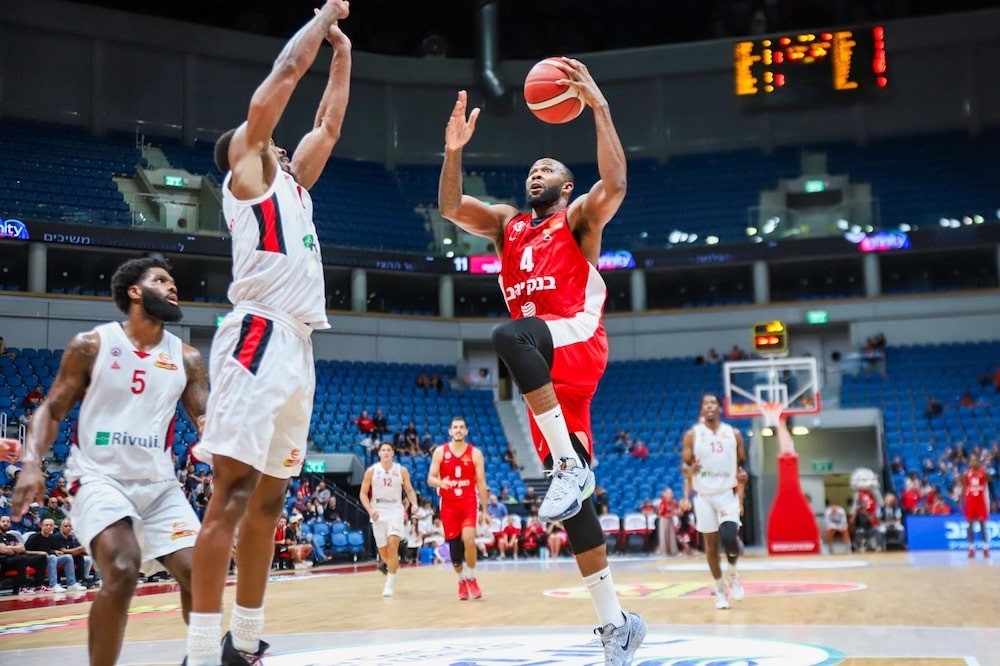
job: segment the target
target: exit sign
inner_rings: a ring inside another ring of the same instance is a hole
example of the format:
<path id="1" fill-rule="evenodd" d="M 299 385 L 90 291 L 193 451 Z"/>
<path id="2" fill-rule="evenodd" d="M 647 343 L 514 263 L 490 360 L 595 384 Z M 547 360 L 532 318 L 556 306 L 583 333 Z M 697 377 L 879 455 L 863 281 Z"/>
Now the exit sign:
<path id="1" fill-rule="evenodd" d="M 814 472 L 828 472 L 832 471 L 833 467 L 833 462 L 829 460 L 816 460 L 812 462 L 812 468 Z"/>
<path id="2" fill-rule="evenodd" d="M 829 323 L 829 313 L 824 310 L 810 310 L 806 312 L 806 323 L 812 325 L 826 324 Z"/>
<path id="3" fill-rule="evenodd" d="M 184 187 L 185 183 L 183 176 L 169 175 L 164 175 L 164 185 L 168 187 Z"/>
<path id="4" fill-rule="evenodd" d="M 304 464 L 303 471 L 307 473 L 326 473 L 326 460 L 311 460 L 307 459 Z"/>
<path id="5" fill-rule="evenodd" d="M 826 184 L 824 180 L 805 180 L 803 188 L 806 193 L 817 193 L 825 191 L 826 187 Z"/>

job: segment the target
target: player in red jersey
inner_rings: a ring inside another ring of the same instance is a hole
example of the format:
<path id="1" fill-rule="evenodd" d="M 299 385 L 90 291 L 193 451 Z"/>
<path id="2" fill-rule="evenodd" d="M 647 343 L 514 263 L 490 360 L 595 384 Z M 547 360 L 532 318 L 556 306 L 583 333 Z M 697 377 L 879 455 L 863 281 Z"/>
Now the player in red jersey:
<path id="1" fill-rule="evenodd" d="M 964 490 L 964 502 L 965 514 L 968 524 L 969 557 L 973 558 L 975 554 L 975 547 L 974 526 L 978 521 L 984 543 L 983 548 L 983 556 L 988 559 L 990 539 L 986 526 L 989 510 L 990 501 L 989 494 L 989 476 L 985 468 L 981 466 L 978 454 L 972 453 L 969 458 L 969 466 L 961 477 Z"/>
<path id="2" fill-rule="evenodd" d="M 434 449 L 428 475 L 428 484 L 439 489 L 441 498 L 440 513 L 446 541 L 449 545 L 452 565 L 459 577 L 458 596 L 460 600 L 479 599 L 482 595 L 475 573 L 478 553 L 475 539 L 480 513 L 488 520 L 488 489 L 486 484 L 484 456 L 481 451 L 467 442 L 468 428 L 464 418 L 457 416 L 452 419 L 449 432 L 451 437 L 450 442 Z"/>
<path id="3" fill-rule="evenodd" d="M 563 163 L 551 158 L 541 158 L 530 167 L 526 181 L 526 196 L 532 211 L 524 214 L 508 204 L 488 204 L 462 193 L 462 149 L 472 138 L 480 110 L 476 107 L 467 115 L 467 93 L 460 91 L 445 132 L 445 149 L 439 187 L 439 212 L 465 231 L 492 240 L 501 258 L 500 285 L 513 320 L 494 328 L 493 343 L 528 404 L 535 448 L 546 467 L 552 466 L 552 481 L 538 513 L 543 520 L 562 520 L 599 619 L 606 664 L 629 664 L 645 634 L 645 623 L 634 613 L 625 614 L 618 601 L 608 564 L 605 541 L 591 496 L 595 485 L 591 464 L 593 454 L 590 417 L 590 403 L 607 364 L 608 345 L 602 319 L 607 289 L 597 269 L 603 230 L 622 203 L 626 191 L 627 171 L 624 151 L 612 120 L 607 100 L 583 63 L 571 58 L 552 59 L 566 75 L 559 83 L 570 87 L 593 112 L 596 130 L 599 180 L 585 193 L 570 202 L 574 189 L 573 175 Z"/>

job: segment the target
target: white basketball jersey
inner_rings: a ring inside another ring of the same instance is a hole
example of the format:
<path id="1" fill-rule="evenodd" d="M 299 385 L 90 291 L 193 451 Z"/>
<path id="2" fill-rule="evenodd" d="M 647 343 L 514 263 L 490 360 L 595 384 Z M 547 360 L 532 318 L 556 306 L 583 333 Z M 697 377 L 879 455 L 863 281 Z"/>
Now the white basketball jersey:
<path id="1" fill-rule="evenodd" d="M 701 470 L 693 479 L 693 488 L 696 492 L 704 494 L 713 494 L 730 491 L 737 486 L 736 476 L 737 468 L 737 445 L 734 429 L 726 423 L 720 423 L 716 433 L 703 424 L 699 423 L 692 427 L 694 434 L 693 454 L 701 466 Z"/>
<path id="2" fill-rule="evenodd" d="M 255 199 L 246 201 L 237 199 L 230 190 L 231 172 L 226 175 L 222 187 L 223 210 L 232 239 L 233 280 L 228 292 L 229 299 L 235 306 L 242 302 L 259 304 L 290 315 L 294 319 L 316 329 L 329 329 L 326 312 L 325 282 L 320 248 L 314 224 L 312 203 L 308 191 L 296 183 L 291 175 L 279 169 L 271 186 L 265 194 Z"/>
<path id="3" fill-rule="evenodd" d="M 377 463 L 373 466 L 372 489 L 372 504 L 378 511 L 395 510 L 403 511 L 402 501 L 403 491 L 401 465 L 394 462 L 388 471 L 384 469 L 381 463 Z"/>
<path id="4" fill-rule="evenodd" d="M 125 333 L 120 323 L 112 322 L 94 328 L 100 339 L 100 347 L 94 360 L 90 383 L 83 398 L 77 425 L 78 443 L 72 447 L 65 476 L 72 481 L 92 474 L 124 481 L 164 481 L 176 478 L 170 454 L 177 404 L 187 384 L 181 339 L 165 330 L 158 346 L 146 352 L 137 350 Z"/>

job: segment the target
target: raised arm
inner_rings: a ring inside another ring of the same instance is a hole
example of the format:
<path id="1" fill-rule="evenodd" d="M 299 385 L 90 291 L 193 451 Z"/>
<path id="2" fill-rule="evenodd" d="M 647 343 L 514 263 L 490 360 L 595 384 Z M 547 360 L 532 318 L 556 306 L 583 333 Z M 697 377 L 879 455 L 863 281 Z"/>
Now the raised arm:
<path id="1" fill-rule="evenodd" d="M 462 194 L 462 150 L 474 133 L 480 109 L 475 107 L 466 119 L 467 101 L 467 92 L 459 91 L 457 100 L 446 127 L 444 157 L 439 183 L 439 193 L 438 204 L 441 215 L 469 233 L 493 241 L 499 253 L 503 237 L 503 230 L 505 222 L 519 213 L 511 206 L 503 204 L 489 205 L 473 197 Z"/>
<path id="2" fill-rule="evenodd" d="M 291 170 L 298 184 L 307 189 L 311 189 L 322 173 L 336 143 L 340 137 L 349 97 L 352 56 L 352 43 L 336 22 L 330 26 L 326 37 L 334 49 L 327 84 L 317 111 L 313 129 L 303 137 L 294 152 L 291 162 Z"/>
<path id="3" fill-rule="evenodd" d="M 97 332 L 89 331 L 75 336 L 64 352 L 57 375 L 46 397 L 35 412 L 26 433 L 21 477 L 15 489 L 12 507 L 13 515 L 17 521 L 24 515 L 30 503 L 40 498 L 44 487 L 44 474 L 41 470 L 40 463 L 50 449 L 56 438 L 61 422 L 67 417 L 74 405 L 82 399 L 89 384 L 94 361 L 99 350 L 100 342 Z"/>
<path id="4" fill-rule="evenodd" d="M 345 0 L 327 0 L 322 9 L 292 37 L 277 57 L 271 71 L 252 96 L 246 121 L 236 130 L 229 145 L 228 158 L 232 174 L 231 189 L 238 198 L 252 198 L 264 193 L 278 166 L 270 151 L 272 135 L 299 81 L 313 63 L 331 25 L 349 12 L 349 3 Z"/>
<path id="5" fill-rule="evenodd" d="M 597 162 L 600 180 L 592 186 L 589 192 L 573 201 L 567 212 L 568 221 L 575 232 L 581 232 L 581 247 L 589 260 L 595 264 L 599 255 L 601 233 L 617 211 L 625 197 L 627 186 L 627 166 L 625 153 L 611 116 L 608 102 L 586 67 L 582 62 L 569 58 L 562 58 L 555 61 L 568 75 L 562 82 L 576 89 L 582 99 L 592 110 L 595 122 L 597 147 Z"/>
<path id="6" fill-rule="evenodd" d="M 183 360 L 187 377 L 187 383 L 184 391 L 181 396 L 181 402 L 188 417 L 195 425 L 200 438 L 204 425 L 208 393 L 207 370 L 200 352 L 192 346 L 185 344 L 183 348 Z"/>

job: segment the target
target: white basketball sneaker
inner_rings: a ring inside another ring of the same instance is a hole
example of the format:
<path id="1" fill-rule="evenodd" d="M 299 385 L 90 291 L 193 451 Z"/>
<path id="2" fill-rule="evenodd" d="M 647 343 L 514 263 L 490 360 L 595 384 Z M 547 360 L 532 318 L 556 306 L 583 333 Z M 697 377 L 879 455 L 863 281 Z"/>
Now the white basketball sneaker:
<path id="1" fill-rule="evenodd" d="M 612 623 L 594 630 L 600 637 L 603 645 L 605 656 L 604 662 L 606 666 L 630 666 L 636 652 L 646 635 L 646 624 L 640 616 L 634 613 L 626 612 L 626 623 L 621 627 L 615 627 Z"/>
<path id="2" fill-rule="evenodd" d="M 564 520 L 577 514 L 582 507 L 583 501 L 593 494 L 595 487 L 595 477 L 590 467 L 578 465 L 574 459 L 562 458 L 550 473 L 552 480 L 538 511 L 539 517 L 542 521 Z"/>
<path id="3" fill-rule="evenodd" d="M 384 597 L 392 597 L 394 594 L 394 589 L 392 584 L 387 581 L 384 585 L 383 590 L 381 596 Z"/>
<path id="4" fill-rule="evenodd" d="M 734 568 L 727 570 L 727 576 L 728 596 L 735 601 L 742 601 L 745 597 L 744 589 L 740 581 L 738 571 Z"/>
<path id="5" fill-rule="evenodd" d="M 715 606 L 717 610 L 730 609 L 730 604 L 727 592 L 723 589 L 717 587 L 715 593 Z"/>

